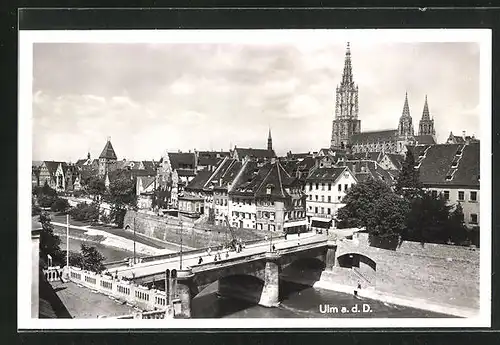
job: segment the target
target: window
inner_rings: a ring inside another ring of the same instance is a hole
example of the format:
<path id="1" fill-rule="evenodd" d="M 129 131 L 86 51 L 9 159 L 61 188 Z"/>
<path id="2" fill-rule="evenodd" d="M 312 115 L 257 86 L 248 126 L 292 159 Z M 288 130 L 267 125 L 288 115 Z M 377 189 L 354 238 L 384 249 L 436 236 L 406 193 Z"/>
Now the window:
<path id="1" fill-rule="evenodd" d="M 309 200 L 313 201 L 312 200 L 312 195 L 309 195 Z"/>
<path id="2" fill-rule="evenodd" d="M 331 189 L 331 183 L 328 183 L 328 191 L 332 190 Z"/>
<path id="3" fill-rule="evenodd" d="M 316 183 L 315 185 L 315 189 L 318 190 L 319 188 L 319 183 Z"/>
<path id="4" fill-rule="evenodd" d="M 324 202 L 324 195 L 321 196 L 321 201 Z"/>
<path id="5" fill-rule="evenodd" d="M 348 187 L 348 184 L 345 184 L 344 187 L 344 191 L 347 191 Z"/>
<path id="6" fill-rule="evenodd" d="M 327 199 L 330 204 L 331 201 L 331 196 L 327 196 L 329 197 Z"/>
<path id="7" fill-rule="evenodd" d="M 315 198 L 316 201 L 318 201 L 318 195 L 316 195 Z"/>
<path id="8" fill-rule="evenodd" d="M 315 213 L 318 213 L 318 207 L 315 207 Z"/>
<path id="9" fill-rule="evenodd" d="M 338 201 L 341 201 L 341 196 L 338 196 Z"/>
<path id="10" fill-rule="evenodd" d="M 257 217 L 260 218 L 261 218 L 262 214 L 261 215 L 261 211 L 257 211 Z"/>
<path id="11" fill-rule="evenodd" d="M 432 189 L 431 194 L 433 198 L 437 198 L 437 190 L 433 190 Z"/>
<path id="12" fill-rule="evenodd" d="M 324 214 L 324 207 L 321 207 L 321 214 Z"/>
<path id="13" fill-rule="evenodd" d="M 464 191 L 459 191 L 458 194 L 458 199 L 459 201 L 463 201 L 464 199 Z"/>
<path id="14" fill-rule="evenodd" d="M 312 210 L 312 206 L 309 206 L 309 210 L 311 211 Z"/>
<path id="15" fill-rule="evenodd" d="M 325 183 L 322 183 L 322 189 L 324 192 L 325 188 Z"/>
<path id="16" fill-rule="evenodd" d="M 470 200 L 473 201 L 477 201 L 477 192 L 475 191 L 471 191 L 470 194 Z"/>
<path id="17" fill-rule="evenodd" d="M 479 223 L 478 222 L 478 218 L 477 214 L 471 214 L 470 217 L 471 221 L 470 219 L 470 223 L 475 224 Z"/>
<path id="18" fill-rule="evenodd" d="M 338 186 L 338 191 L 341 191 L 342 189 L 342 187 L 340 183 Z"/>
<path id="19" fill-rule="evenodd" d="M 309 190 L 310 190 L 314 189 L 312 187 L 312 183 L 309 183 Z"/>
<path id="20" fill-rule="evenodd" d="M 443 192 L 444 198 L 445 200 L 449 200 L 449 191 L 445 191 Z"/>
<path id="21" fill-rule="evenodd" d="M 327 214 L 330 215 L 331 213 L 331 209 L 329 208 L 327 208 Z"/>

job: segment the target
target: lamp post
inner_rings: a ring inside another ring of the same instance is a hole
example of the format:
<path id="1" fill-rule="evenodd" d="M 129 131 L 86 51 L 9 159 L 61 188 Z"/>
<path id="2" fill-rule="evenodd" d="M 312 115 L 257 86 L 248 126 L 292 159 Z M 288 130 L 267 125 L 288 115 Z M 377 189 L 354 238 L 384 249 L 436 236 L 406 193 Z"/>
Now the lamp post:
<path id="1" fill-rule="evenodd" d="M 134 216 L 134 230 L 133 247 L 133 263 L 135 266 L 136 262 L 136 219 Z"/>
<path id="2" fill-rule="evenodd" d="M 182 270 L 182 264 L 183 246 L 183 225 L 182 220 L 179 221 L 180 227 L 180 270 Z"/>
<path id="3" fill-rule="evenodd" d="M 68 278 L 70 274 L 69 267 L 69 214 L 67 214 L 66 234 L 66 267 L 68 276 Z"/>

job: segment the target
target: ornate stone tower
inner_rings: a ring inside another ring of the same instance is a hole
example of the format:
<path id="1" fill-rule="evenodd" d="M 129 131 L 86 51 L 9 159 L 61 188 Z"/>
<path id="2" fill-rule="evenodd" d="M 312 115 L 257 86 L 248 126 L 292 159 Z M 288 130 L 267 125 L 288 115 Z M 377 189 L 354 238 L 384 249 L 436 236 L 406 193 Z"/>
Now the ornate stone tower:
<path id="1" fill-rule="evenodd" d="M 407 94 L 406 92 L 403 110 L 402 114 L 399 120 L 398 131 L 398 137 L 397 152 L 402 153 L 406 153 L 406 145 L 411 145 L 415 143 L 414 134 L 414 130 L 410 113 Z"/>
<path id="2" fill-rule="evenodd" d="M 358 104 L 358 87 L 353 80 L 350 45 L 347 43 L 344 67 L 341 83 L 336 89 L 336 95 L 335 118 L 332 127 L 331 148 L 347 148 L 350 144 L 351 136 L 360 132 L 361 126 L 358 116 L 359 111 Z"/>
<path id="3" fill-rule="evenodd" d="M 424 135 L 428 135 L 435 136 L 434 121 L 434 120 L 430 118 L 430 115 L 428 106 L 427 95 L 425 97 L 425 101 L 423 110 L 422 117 L 419 123 L 419 129 L 418 134 L 419 136 Z"/>
<path id="4" fill-rule="evenodd" d="M 273 149 L 272 146 L 272 140 L 271 131 L 269 128 L 269 132 L 267 142 L 267 150 L 271 150 Z"/>

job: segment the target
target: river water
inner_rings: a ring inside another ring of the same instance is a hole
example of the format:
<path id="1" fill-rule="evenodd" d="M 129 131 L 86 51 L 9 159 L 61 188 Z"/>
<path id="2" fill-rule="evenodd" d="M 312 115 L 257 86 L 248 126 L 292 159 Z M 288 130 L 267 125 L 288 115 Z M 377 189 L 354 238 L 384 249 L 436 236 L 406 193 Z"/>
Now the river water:
<path id="1" fill-rule="evenodd" d="M 450 317 L 450 316 L 401 306 L 391 305 L 377 301 L 357 298 L 352 295 L 328 290 L 317 289 L 302 285 L 288 282 L 280 281 L 280 295 L 281 305 L 275 308 L 268 308 L 237 299 L 219 297 L 217 293 L 218 289 L 218 283 L 213 283 L 192 300 L 192 316 L 196 318 L 307 318 L 350 317 L 361 318 L 365 317 L 392 318 Z M 99 252 L 106 257 L 106 261 L 115 261 L 134 256 L 133 253 L 128 251 L 109 247 L 101 244 L 74 239 L 70 239 L 70 251 L 80 251 L 81 243 L 95 246 Z M 66 250 L 66 237 L 61 235 L 61 249 Z M 329 311 L 325 313 L 325 306 L 330 306 Z"/>

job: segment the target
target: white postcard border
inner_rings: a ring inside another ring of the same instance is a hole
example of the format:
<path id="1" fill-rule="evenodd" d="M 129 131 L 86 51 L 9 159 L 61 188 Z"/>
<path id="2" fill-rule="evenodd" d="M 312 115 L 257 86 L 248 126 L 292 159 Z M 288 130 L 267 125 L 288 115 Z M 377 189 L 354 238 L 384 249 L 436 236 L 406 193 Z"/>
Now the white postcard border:
<path id="1" fill-rule="evenodd" d="M 491 122 L 492 54 L 491 29 L 373 29 L 351 30 L 321 29 L 315 30 L 124 30 L 19 31 L 19 38 L 18 165 L 18 329 L 84 329 L 181 328 L 195 329 L 226 328 L 375 328 L 491 327 L 491 231 L 491 177 Z M 325 41 L 340 42 L 362 40 L 376 44 L 392 42 L 478 42 L 480 46 L 480 72 L 481 144 L 480 161 L 482 177 L 480 181 L 481 215 L 480 224 L 483 229 L 480 235 L 480 313 L 476 318 L 456 318 L 369 318 L 259 319 L 224 319 L 223 324 L 219 319 L 159 320 L 78 319 L 31 319 L 31 297 L 31 272 L 31 232 L 31 214 L 31 186 L 20 181 L 30 181 L 32 150 L 32 92 L 33 70 L 33 44 L 37 42 L 108 43 L 203 43 L 273 44 L 299 41 L 312 45 Z"/>

